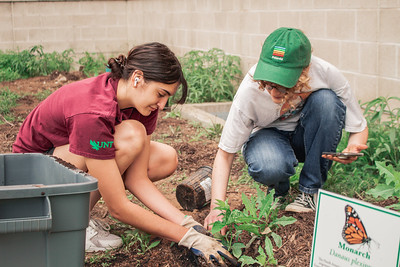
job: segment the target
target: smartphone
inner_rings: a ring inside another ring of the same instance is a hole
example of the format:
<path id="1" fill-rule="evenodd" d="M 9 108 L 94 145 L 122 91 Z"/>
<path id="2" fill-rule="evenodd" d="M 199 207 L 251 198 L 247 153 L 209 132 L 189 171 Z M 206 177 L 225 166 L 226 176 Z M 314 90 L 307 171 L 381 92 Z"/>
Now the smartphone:
<path id="1" fill-rule="evenodd" d="M 348 159 L 349 157 L 358 156 L 362 156 L 365 154 L 363 153 L 346 152 L 322 152 L 323 155 L 331 155 L 340 159 Z"/>

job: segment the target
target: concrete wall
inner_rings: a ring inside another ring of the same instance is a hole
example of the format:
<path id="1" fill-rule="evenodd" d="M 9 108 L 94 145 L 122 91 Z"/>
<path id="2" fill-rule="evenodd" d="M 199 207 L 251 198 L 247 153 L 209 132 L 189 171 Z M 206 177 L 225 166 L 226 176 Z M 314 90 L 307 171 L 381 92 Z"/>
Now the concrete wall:
<path id="1" fill-rule="evenodd" d="M 0 49 L 25 49 L 41 43 L 47 51 L 62 51 L 71 47 L 77 54 L 85 51 L 111 54 L 126 53 L 132 45 L 153 41 L 159 41 L 165 43 L 180 56 L 186 52 L 195 49 L 207 50 L 214 47 L 222 48 L 226 53 L 241 56 L 243 73 L 256 63 L 264 40 L 269 33 L 282 25 L 303 29 L 313 44 L 314 54 L 329 61 L 341 69 L 350 82 L 360 100 L 367 101 L 379 96 L 400 96 L 400 0 L 136 0 L 120 1 L 116 0 L 102 1 L 10 1 L 0 0 Z"/>

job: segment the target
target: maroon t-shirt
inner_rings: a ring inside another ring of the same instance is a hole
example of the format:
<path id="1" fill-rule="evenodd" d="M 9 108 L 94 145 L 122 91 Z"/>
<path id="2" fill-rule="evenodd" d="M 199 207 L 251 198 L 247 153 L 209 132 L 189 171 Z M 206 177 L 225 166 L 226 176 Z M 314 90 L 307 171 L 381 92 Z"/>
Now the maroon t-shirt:
<path id="1" fill-rule="evenodd" d="M 94 159 L 110 159 L 115 157 L 114 137 L 115 127 L 124 120 L 131 119 L 140 121 L 145 127 L 148 135 L 154 132 L 157 121 L 158 109 L 147 116 L 141 115 L 135 108 L 119 109 L 116 96 L 118 81 L 109 78 L 109 72 L 95 77 L 76 82 L 63 86 L 48 97 L 42 102 L 27 116 L 20 129 L 13 147 L 13 153 L 43 153 L 54 147 L 69 144 L 71 153 Z"/>

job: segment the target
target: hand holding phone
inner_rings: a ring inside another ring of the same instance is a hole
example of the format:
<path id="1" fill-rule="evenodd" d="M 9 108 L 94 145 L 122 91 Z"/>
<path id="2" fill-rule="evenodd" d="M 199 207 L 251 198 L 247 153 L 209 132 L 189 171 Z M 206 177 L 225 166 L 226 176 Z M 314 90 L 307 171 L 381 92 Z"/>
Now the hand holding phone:
<path id="1" fill-rule="evenodd" d="M 358 156 L 356 157 L 365 155 L 364 154 L 364 153 L 347 152 L 322 152 L 322 155 L 330 155 L 334 157 L 338 157 L 340 159 L 347 159 L 351 157 Z"/>

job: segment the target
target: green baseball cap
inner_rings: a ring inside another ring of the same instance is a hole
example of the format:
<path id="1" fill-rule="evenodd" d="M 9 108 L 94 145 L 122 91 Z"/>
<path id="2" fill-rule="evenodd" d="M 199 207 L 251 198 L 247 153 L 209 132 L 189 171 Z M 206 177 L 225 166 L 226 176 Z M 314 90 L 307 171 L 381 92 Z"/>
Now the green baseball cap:
<path id="1" fill-rule="evenodd" d="M 309 65 L 311 57 L 311 45 L 309 39 L 305 36 L 303 32 L 298 29 L 282 27 L 276 30 L 269 35 L 264 42 L 258 63 L 254 75 L 254 80 L 262 80 L 272 82 L 288 88 L 295 86 L 301 74 L 303 69 Z"/>

